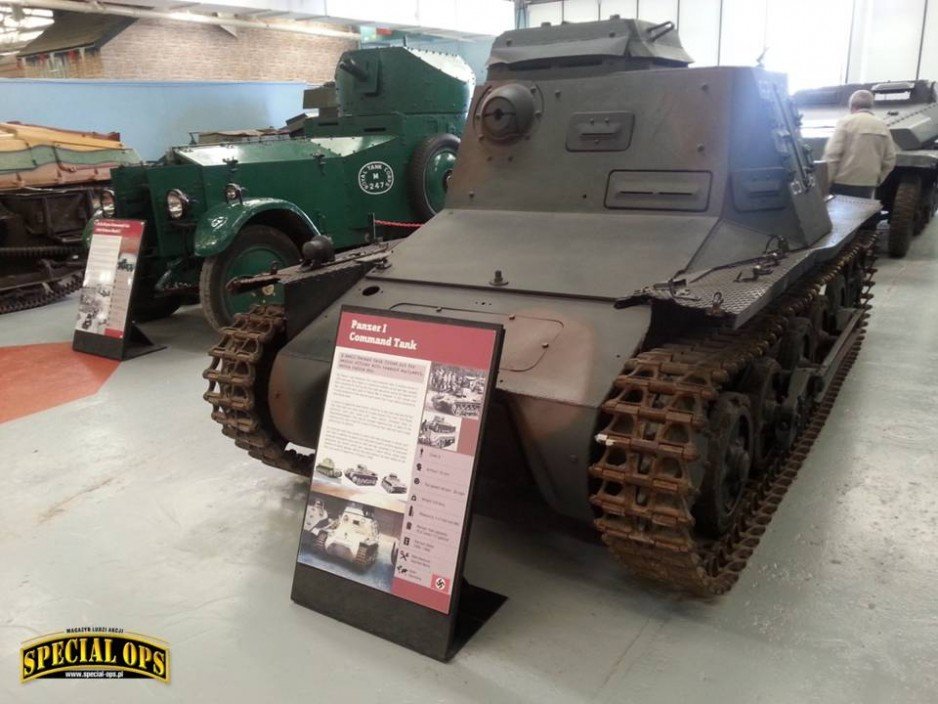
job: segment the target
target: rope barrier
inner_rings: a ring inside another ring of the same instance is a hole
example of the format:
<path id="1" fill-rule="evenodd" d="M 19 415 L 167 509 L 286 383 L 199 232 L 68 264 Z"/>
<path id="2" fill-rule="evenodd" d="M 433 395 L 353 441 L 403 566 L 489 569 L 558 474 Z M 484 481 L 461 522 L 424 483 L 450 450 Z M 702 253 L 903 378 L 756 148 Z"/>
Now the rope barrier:
<path id="1" fill-rule="evenodd" d="M 374 224 L 379 225 L 393 227 L 415 229 L 421 227 L 423 223 L 404 222 L 383 220 L 374 219 Z"/>

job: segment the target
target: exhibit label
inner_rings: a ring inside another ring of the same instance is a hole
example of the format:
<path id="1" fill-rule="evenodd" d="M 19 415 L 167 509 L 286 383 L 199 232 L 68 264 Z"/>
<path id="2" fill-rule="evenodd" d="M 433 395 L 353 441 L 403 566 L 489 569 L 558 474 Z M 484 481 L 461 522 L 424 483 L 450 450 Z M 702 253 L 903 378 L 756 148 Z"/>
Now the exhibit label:
<path id="1" fill-rule="evenodd" d="M 343 309 L 341 317 L 297 562 L 327 571 L 446 614 L 450 610 L 465 531 L 473 475 L 500 332 L 497 326 L 483 326 L 357 309 Z"/>
<path id="2" fill-rule="evenodd" d="M 124 337 L 127 323 L 134 277 L 145 224 L 142 220 L 98 219 L 94 224 L 80 299 L 75 329 L 86 332 L 120 339 Z"/>

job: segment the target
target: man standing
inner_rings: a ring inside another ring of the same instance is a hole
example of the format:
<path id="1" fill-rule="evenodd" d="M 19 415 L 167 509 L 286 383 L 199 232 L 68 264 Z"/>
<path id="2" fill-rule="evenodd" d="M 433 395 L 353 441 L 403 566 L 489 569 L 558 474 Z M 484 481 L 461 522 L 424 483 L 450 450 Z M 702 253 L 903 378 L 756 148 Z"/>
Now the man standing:
<path id="1" fill-rule="evenodd" d="M 851 96 L 849 102 L 850 114 L 840 119 L 826 145 L 823 160 L 827 162 L 832 193 L 867 198 L 872 198 L 876 188 L 892 170 L 896 161 L 896 150 L 889 130 L 883 121 L 873 115 L 871 109 L 874 103 L 874 96 L 869 90 L 857 90 Z"/>

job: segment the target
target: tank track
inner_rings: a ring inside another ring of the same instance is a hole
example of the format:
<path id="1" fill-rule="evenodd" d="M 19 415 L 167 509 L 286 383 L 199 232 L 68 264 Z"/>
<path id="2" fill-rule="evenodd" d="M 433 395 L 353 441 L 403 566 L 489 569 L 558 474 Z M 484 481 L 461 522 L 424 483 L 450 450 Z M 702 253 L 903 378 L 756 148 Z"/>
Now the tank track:
<path id="1" fill-rule="evenodd" d="M 363 545 L 360 545 L 354 559 L 354 564 L 358 569 L 363 571 L 369 569 L 377 560 L 377 548 L 371 549 Z"/>
<path id="2" fill-rule="evenodd" d="M 314 454 L 302 454 L 286 447 L 289 442 L 276 432 L 267 417 L 266 400 L 256 398 L 255 388 L 266 389 L 266 381 L 258 383 L 259 378 L 266 380 L 274 355 L 280 346 L 278 338 L 284 336 L 285 320 L 283 307 L 279 305 L 255 306 L 249 313 L 237 315 L 232 325 L 222 330 L 222 340 L 208 352 L 212 360 L 208 369 L 203 372 L 203 377 L 209 381 L 209 386 L 203 398 L 212 405 L 212 419 L 221 424 L 223 434 L 233 439 L 236 445 L 267 465 L 309 477 L 313 468 Z"/>
<path id="3" fill-rule="evenodd" d="M 0 247 L 0 259 L 35 259 L 37 266 L 36 276 L 31 280 L 4 291 L 0 292 L 0 315 L 44 306 L 81 289 L 84 275 L 84 259 L 72 260 L 67 258 L 84 252 L 81 246 L 56 245 L 52 246 L 20 247 Z"/>
<path id="4" fill-rule="evenodd" d="M 634 574 L 695 594 L 708 596 L 723 594 L 735 584 L 828 417 L 842 384 L 858 354 L 870 309 L 874 236 L 865 233 L 814 277 L 781 297 L 780 301 L 738 330 L 710 330 L 693 337 L 643 352 L 629 360 L 615 381 L 612 395 L 601 408 L 609 422 L 596 437 L 603 455 L 589 470 L 596 491 L 589 498 L 599 514 L 595 522 L 604 543 Z M 785 452 L 770 457 L 765 472 L 748 480 L 732 526 L 718 541 L 695 534 L 691 509 L 697 492 L 691 481 L 693 464 L 705 461 L 709 429 L 708 410 L 723 386 L 755 359 L 767 354 L 797 315 L 808 315 L 825 284 L 852 266 L 860 267 L 857 300 L 863 312 L 853 339 L 820 401 L 809 410 L 802 429 Z"/>

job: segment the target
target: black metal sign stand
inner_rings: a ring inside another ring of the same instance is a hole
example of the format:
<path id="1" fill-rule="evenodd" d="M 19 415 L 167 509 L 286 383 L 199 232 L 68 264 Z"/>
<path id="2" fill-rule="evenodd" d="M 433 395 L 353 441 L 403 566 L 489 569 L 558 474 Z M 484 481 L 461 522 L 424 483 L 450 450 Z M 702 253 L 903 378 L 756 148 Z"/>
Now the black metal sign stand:
<path id="1" fill-rule="evenodd" d="M 119 336 L 115 336 L 76 329 L 73 338 L 73 350 L 120 361 L 126 360 L 164 349 L 163 345 L 155 345 L 136 324 L 133 318 L 133 307 L 134 293 L 137 287 L 136 267 L 130 272 L 130 294 L 128 302 L 129 309 Z M 103 227 L 116 226 L 134 226 L 139 229 L 138 236 L 142 239 L 144 228 L 144 222 L 111 219 L 100 221 Z M 117 234 L 112 231 L 106 234 Z"/>
<path id="2" fill-rule="evenodd" d="M 155 345 L 132 320 L 125 328 L 123 337 L 119 338 L 90 333 L 80 330 L 76 330 L 73 339 L 73 350 L 117 360 L 124 361 L 150 353 L 165 349 L 165 345 Z"/>
<path id="3" fill-rule="evenodd" d="M 453 594 L 454 606 L 448 614 L 435 611 L 392 595 L 315 568 L 297 563 L 291 597 L 296 603 L 440 661 L 449 661 L 498 609 L 507 600 L 504 596 L 470 584 L 461 575 Z"/>
<path id="4" fill-rule="evenodd" d="M 472 514 L 472 502 L 483 431 L 497 372 L 503 332 L 500 325 L 410 314 L 345 307 L 343 311 L 369 312 L 390 320 L 394 318 L 495 330 L 496 335 L 488 377 L 490 386 L 484 396 L 480 417 L 480 432 L 466 495 L 466 510 L 459 538 L 458 552 L 448 613 L 440 611 L 325 570 L 296 561 L 291 598 L 296 603 L 440 661 L 448 661 L 506 601 L 506 597 L 466 582 L 464 568 Z"/>

